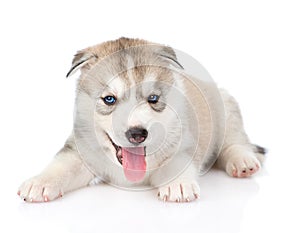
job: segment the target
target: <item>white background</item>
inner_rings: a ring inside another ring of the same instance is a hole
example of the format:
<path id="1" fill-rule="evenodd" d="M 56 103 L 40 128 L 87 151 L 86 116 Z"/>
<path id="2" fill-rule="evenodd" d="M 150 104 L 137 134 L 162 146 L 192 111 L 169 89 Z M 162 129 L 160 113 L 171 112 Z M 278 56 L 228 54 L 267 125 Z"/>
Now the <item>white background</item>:
<path id="1" fill-rule="evenodd" d="M 221 1 L 121 1 L 13 1 L 0 2 L 0 58 L 1 74 L 0 99 L 1 191 L 0 206 L 1 232 L 195 232 L 245 233 L 262 232 L 300 232 L 299 221 L 299 139 L 300 129 L 299 125 L 300 35 L 300 1 L 233 0 Z M 103 185 L 91 187 L 74 192 L 55 202 L 44 204 L 25 204 L 16 195 L 18 187 L 23 180 L 38 173 L 61 147 L 72 128 L 72 118 L 76 76 L 64 79 L 76 50 L 121 36 L 142 38 L 152 41 L 170 45 L 193 56 L 206 68 L 217 83 L 231 92 L 240 103 L 247 131 L 253 142 L 263 145 L 269 149 L 267 161 L 262 171 L 251 179 L 234 179 L 219 171 L 213 171 L 202 177 L 200 183 L 202 194 L 198 202 L 187 204 L 167 204 L 157 201 L 155 191 L 143 192 L 130 192 Z"/>

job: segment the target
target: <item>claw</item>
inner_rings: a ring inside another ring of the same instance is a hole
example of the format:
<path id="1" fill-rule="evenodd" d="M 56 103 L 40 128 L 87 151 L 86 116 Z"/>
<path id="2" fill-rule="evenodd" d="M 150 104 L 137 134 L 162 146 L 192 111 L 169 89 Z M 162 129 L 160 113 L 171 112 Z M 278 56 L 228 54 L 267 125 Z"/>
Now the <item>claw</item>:
<path id="1" fill-rule="evenodd" d="M 186 202 L 190 202 L 190 200 L 188 196 L 186 199 Z"/>
<path id="2" fill-rule="evenodd" d="M 176 200 L 176 202 L 180 202 L 180 198 L 178 197 Z"/>
<path id="3" fill-rule="evenodd" d="M 237 176 L 237 171 L 235 170 L 233 170 L 233 174 L 232 172 L 233 177 L 237 177 L 238 175 Z"/>
<path id="4" fill-rule="evenodd" d="M 164 195 L 163 200 L 165 203 L 167 200 L 167 195 Z"/>
<path id="5" fill-rule="evenodd" d="M 160 192 L 158 192 L 157 196 L 159 199 L 160 196 Z"/>
<path id="6" fill-rule="evenodd" d="M 49 200 L 47 196 L 44 196 L 44 201 L 46 202 L 50 201 Z"/>
<path id="7" fill-rule="evenodd" d="M 196 193 L 194 193 L 195 198 L 198 199 L 199 199 L 200 196 Z"/>

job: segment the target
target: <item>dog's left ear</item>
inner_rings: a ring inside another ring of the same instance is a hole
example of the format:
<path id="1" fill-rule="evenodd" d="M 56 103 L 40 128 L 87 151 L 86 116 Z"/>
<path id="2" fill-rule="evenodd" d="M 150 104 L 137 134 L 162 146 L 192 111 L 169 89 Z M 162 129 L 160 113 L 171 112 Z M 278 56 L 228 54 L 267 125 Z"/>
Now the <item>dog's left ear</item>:
<path id="1" fill-rule="evenodd" d="M 172 48 L 170 47 L 165 46 L 162 50 L 159 55 L 164 58 L 169 60 L 173 66 L 180 69 L 184 69 L 184 67 L 178 62 L 176 54 Z"/>
<path id="2" fill-rule="evenodd" d="M 69 71 L 66 76 L 67 78 L 73 74 L 79 69 L 89 68 L 90 63 L 92 63 L 97 59 L 97 55 L 85 50 L 80 50 L 82 51 L 79 51 L 75 54 L 72 62 L 72 66 L 70 70 Z"/>

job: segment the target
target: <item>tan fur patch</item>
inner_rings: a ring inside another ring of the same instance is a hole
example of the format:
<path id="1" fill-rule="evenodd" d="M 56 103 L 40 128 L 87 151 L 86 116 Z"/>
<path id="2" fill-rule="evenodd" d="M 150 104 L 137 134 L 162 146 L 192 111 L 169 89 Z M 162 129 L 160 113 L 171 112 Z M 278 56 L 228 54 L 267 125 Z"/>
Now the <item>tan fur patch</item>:
<path id="1" fill-rule="evenodd" d="M 133 85 L 139 85 L 147 76 L 152 75 L 158 80 L 167 83 L 172 84 L 174 81 L 170 67 L 173 61 L 176 57 L 175 52 L 169 47 L 149 42 L 144 40 L 121 38 L 117 40 L 110 41 L 81 50 L 75 56 L 73 62 L 73 66 L 80 64 L 82 59 L 83 59 L 85 63 L 81 68 L 81 74 L 78 87 L 79 90 L 83 90 L 90 95 L 95 95 L 95 93 L 105 86 L 109 81 L 115 77 L 120 77 L 125 82 L 125 86 L 128 88 Z M 171 60 L 165 59 L 170 56 Z M 88 61 L 84 60 L 86 57 Z M 72 66 L 71 72 L 74 68 Z"/>

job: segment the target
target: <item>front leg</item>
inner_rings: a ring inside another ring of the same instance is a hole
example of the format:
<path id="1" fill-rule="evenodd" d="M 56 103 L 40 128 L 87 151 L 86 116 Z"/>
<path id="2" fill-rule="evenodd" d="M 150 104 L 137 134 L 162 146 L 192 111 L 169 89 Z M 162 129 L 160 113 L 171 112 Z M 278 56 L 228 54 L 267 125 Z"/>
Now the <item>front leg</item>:
<path id="1" fill-rule="evenodd" d="M 90 181 L 94 178 L 94 175 L 86 168 L 81 159 L 74 143 L 71 136 L 62 150 L 58 153 L 50 164 L 46 168 L 42 173 L 24 182 L 20 187 L 18 193 L 24 201 L 33 202 L 46 202 L 61 197 L 65 193 L 88 185 Z"/>
<path id="2" fill-rule="evenodd" d="M 158 198 L 163 201 L 178 202 L 187 202 L 195 200 L 199 198 L 200 194 L 200 189 L 197 180 L 198 173 L 196 168 L 194 164 L 190 163 L 187 168 L 183 171 L 181 171 L 184 167 L 186 159 L 181 158 L 180 160 L 179 158 L 175 161 L 171 162 L 171 164 L 164 166 L 159 169 L 151 176 L 150 181 L 153 187 L 158 187 Z"/>

